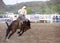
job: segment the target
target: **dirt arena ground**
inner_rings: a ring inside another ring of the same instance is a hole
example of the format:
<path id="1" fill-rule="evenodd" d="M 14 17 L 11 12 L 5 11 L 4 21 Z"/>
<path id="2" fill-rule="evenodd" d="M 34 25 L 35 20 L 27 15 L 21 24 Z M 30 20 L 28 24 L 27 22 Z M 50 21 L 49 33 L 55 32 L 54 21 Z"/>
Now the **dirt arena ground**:
<path id="1" fill-rule="evenodd" d="M 31 23 L 31 29 L 26 31 L 22 36 L 18 37 L 18 35 L 17 32 L 14 35 L 12 35 L 12 37 L 9 39 L 9 41 L 6 41 L 4 39 L 6 33 L 6 28 L 7 28 L 6 24 L 0 23 L 0 43 L 60 43 L 60 23 L 54 23 L 54 24 L 45 23 L 43 24 L 43 23 Z M 19 31 L 17 30 L 17 31 Z"/>

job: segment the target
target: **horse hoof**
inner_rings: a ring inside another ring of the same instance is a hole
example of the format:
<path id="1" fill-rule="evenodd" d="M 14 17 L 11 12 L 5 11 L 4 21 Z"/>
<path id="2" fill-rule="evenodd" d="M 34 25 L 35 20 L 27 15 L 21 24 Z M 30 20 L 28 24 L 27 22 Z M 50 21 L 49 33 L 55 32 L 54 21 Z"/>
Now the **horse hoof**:
<path id="1" fill-rule="evenodd" d="M 19 34 L 20 37 L 22 34 Z"/>
<path id="2" fill-rule="evenodd" d="M 17 34 L 21 33 L 19 32 L 18 30 Z"/>

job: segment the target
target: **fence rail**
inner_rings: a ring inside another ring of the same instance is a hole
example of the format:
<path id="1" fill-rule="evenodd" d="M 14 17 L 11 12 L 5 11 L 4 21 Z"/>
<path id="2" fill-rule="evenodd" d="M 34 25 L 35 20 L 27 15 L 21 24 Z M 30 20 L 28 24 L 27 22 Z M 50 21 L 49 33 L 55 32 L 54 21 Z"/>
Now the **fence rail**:
<path id="1" fill-rule="evenodd" d="M 27 18 L 32 22 L 39 22 L 43 21 L 43 23 L 56 23 L 60 22 L 60 15 L 58 14 L 34 14 L 30 15 L 26 15 L 26 19 Z M 6 21 L 10 22 L 14 20 L 15 19 L 14 16 L 17 16 L 18 17 L 17 13 L 16 15 L 14 14 L 10 15 L 12 14 L 7 14 L 5 15 L 0 15 L 0 22 L 5 22 Z"/>

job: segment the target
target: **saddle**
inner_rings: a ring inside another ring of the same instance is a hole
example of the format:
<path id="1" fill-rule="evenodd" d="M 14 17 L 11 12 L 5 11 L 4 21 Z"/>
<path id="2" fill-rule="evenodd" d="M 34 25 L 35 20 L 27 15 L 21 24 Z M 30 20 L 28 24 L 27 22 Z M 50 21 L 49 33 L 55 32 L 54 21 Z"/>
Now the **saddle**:
<path id="1" fill-rule="evenodd" d="M 21 21 L 22 19 L 21 18 L 17 18 L 18 24 L 18 28 L 21 28 L 22 24 Z"/>

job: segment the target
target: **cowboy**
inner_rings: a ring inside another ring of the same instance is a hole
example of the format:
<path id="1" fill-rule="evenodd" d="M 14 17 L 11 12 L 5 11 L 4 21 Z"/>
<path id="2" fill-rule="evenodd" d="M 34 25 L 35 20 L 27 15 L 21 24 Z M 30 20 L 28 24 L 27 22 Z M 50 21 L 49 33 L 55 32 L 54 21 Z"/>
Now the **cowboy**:
<path id="1" fill-rule="evenodd" d="M 19 17 L 22 21 L 22 23 L 26 21 L 25 19 L 27 18 L 25 17 L 27 13 L 26 8 L 26 6 L 23 6 L 22 8 L 18 10 L 19 15 L 18 19 Z"/>

